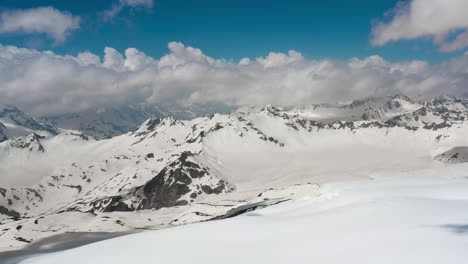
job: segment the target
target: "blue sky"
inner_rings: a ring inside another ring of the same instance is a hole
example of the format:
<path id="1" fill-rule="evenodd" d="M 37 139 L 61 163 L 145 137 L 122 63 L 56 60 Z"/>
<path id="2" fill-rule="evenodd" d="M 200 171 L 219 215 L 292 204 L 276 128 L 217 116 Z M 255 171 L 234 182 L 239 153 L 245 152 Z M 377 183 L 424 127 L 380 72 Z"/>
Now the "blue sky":
<path id="1" fill-rule="evenodd" d="M 99 55 L 103 54 L 104 47 L 109 46 L 122 52 L 129 47 L 134 47 L 153 57 L 159 57 L 168 52 L 167 45 L 169 41 L 178 41 L 190 46 L 199 48 L 211 57 L 238 60 L 244 57 L 254 58 L 267 55 L 269 51 L 284 52 L 293 49 L 299 51 L 308 59 L 319 59 L 328 58 L 340 60 L 377 54 L 390 61 L 397 61 L 419 59 L 436 63 L 462 54 L 463 50 L 452 52 L 438 52 L 431 39 L 404 40 L 378 47 L 372 46 L 369 41 L 372 21 L 376 19 L 382 19 L 384 13 L 395 6 L 399 0 L 339 0 L 317 1 L 290 0 L 286 1 L 270 0 L 243 0 L 231 1 L 209 0 L 155 0 L 153 8 L 123 8 L 121 12 L 110 20 L 103 20 L 100 15 L 115 4 L 116 0 L 85 0 L 75 1 L 53 0 L 0 0 L 1 10 L 22 9 L 44 6 L 51 6 L 61 11 L 67 11 L 74 15 L 81 17 L 80 28 L 71 32 L 63 43 L 56 44 L 44 35 L 10 33 L 0 35 L 0 44 L 51 50 L 59 54 L 75 54 L 87 50 Z"/>

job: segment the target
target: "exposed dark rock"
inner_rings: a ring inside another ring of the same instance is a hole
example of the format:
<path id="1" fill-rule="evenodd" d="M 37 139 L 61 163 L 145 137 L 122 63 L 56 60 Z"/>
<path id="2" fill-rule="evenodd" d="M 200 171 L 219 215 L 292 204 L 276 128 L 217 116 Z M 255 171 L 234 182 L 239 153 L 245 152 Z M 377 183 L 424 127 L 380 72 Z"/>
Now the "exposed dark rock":
<path id="1" fill-rule="evenodd" d="M 176 160 L 169 164 L 150 180 L 143 185 L 123 195 L 101 198 L 90 203 L 93 212 L 130 211 L 136 210 L 155 209 L 157 210 L 164 207 L 181 206 L 189 204 L 189 201 L 181 198 L 190 193 L 190 198 L 195 199 L 203 192 L 197 193 L 193 190 L 201 189 L 206 194 L 218 194 L 225 191 L 229 191 L 232 189 L 222 180 L 217 180 L 211 175 L 207 169 L 189 159 L 193 154 L 189 152 L 183 152 Z M 205 184 L 201 186 L 198 184 L 194 184 L 194 179 L 199 179 L 207 177 L 207 182 L 214 182 L 214 184 Z"/>
<path id="2" fill-rule="evenodd" d="M 20 237 L 19 237 L 14 238 L 18 241 L 26 243 L 31 243 L 32 241 L 33 240 L 28 240 L 24 238 Z"/>
<path id="3" fill-rule="evenodd" d="M 5 207 L 0 205 L 0 214 L 6 215 L 14 218 L 19 218 L 20 216 L 21 215 L 17 212 L 13 210 L 11 210 Z"/>
<path id="4" fill-rule="evenodd" d="M 79 194 L 82 190 L 82 186 L 78 185 L 62 185 L 65 187 L 76 189 Z"/>
<path id="5" fill-rule="evenodd" d="M 43 197 L 39 194 L 39 192 L 34 189 L 30 188 L 26 188 L 25 190 L 26 190 L 28 194 L 31 193 L 33 193 L 36 198 L 37 198 L 39 202 L 42 202 L 43 201 Z"/>
<path id="6" fill-rule="evenodd" d="M 438 155 L 433 158 L 437 160 L 447 163 L 461 163 L 468 162 L 468 147 L 464 146 L 465 147 L 456 147 Z"/>
<path id="7" fill-rule="evenodd" d="M 436 130 L 448 127 L 451 127 L 451 124 L 444 122 L 442 123 L 437 123 L 425 124 L 423 128 L 426 129 Z"/>
<path id="8" fill-rule="evenodd" d="M 19 137 L 11 140 L 10 145 L 11 146 L 15 148 L 26 149 L 30 151 L 35 151 L 44 152 L 44 148 L 41 143 L 40 141 L 46 137 L 44 137 L 33 133 L 33 134 L 23 137 Z"/>
<path id="9" fill-rule="evenodd" d="M 122 196 L 111 196 L 113 197 L 108 197 L 100 199 L 94 201 L 89 205 L 93 208 L 89 211 L 93 213 L 96 212 L 103 212 L 124 211 L 122 212 L 130 211 L 134 211 L 128 205 L 123 202 L 122 201 Z M 74 207 L 69 209 L 74 210 Z"/>
<path id="10" fill-rule="evenodd" d="M 86 141 L 90 140 L 88 139 L 90 138 L 86 135 L 82 133 L 76 134 L 78 133 L 69 133 L 72 135 L 77 136 Z"/>
<path id="11" fill-rule="evenodd" d="M 283 200 L 267 200 L 260 202 L 250 204 L 246 204 L 232 209 L 227 212 L 226 214 L 212 218 L 212 219 L 209 220 L 217 220 L 230 218 L 249 212 L 264 208 L 269 206 L 278 204 L 289 200 L 287 199 Z"/>
<path id="12" fill-rule="evenodd" d="M 224 181 L 220 180 L 215 188 L 213 188 L 210 186 L 206 185 L 202 185 L 201 187 L 202 191 L 206 193 L 207 194 L 220 194 L 226 187 Z"/>

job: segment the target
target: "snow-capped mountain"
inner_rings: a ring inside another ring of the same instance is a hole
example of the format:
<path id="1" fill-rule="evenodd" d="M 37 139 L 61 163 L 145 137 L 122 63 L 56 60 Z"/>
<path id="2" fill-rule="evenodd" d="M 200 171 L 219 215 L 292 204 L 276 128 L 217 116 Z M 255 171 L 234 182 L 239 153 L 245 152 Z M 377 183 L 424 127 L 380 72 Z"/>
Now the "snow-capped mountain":
<path id="1" fill-rule="evenodd" d="M 133 105 L 110 108 L 96 109 L 87 110 L 82 112 L 43 117 L 41 119 L 58 127 L 66 129 L 78 130 L 99 139 L 104 139 L 109 138 L 123 134 L 135 129 L 146 120 L 150 118 L 162 118 L 166 116 L 173 116 L 181 120 L 191 119 L 211 113 L 220 111 L 226 113 L 232 109 L 219 105 L 212 105 L 184 108 L 178 106 L 162 105 L 157 106 L 144 104 L 139 105 Z"/>
<path id="2" fill-rule="evenodd" d="M 42 117 L 41 119 L 51 123 L 58 127 L 66 129 L 78 130 L 97 138 L 102 139 L 109 138 L 120 135 L 137 128 L 142 123 L 150 117 L 160 118 L 165 116 L 165 114 L 159 111 L 156 107 L 140 106 L 123 106 L 125 107 L 102 109 L 93 109 L 77 113 L 73 113 L 46 117 Z"/>
<path id="3" fill-rule="evenodd" d="M 1 142 L 10 138 L 14 138 L 20 136 L 25 136 L 29 134 L 34 133 L 49 135 L 54 135 L 58 133 L 57 129 L 53 126 L 49 124 L 40 122 L 29 116 L 14 106 L 8 105 L 0 105 L 0 142 Z"/>
<path id="4" fill-rule="evenodd" d="M 135 130 L 106 140 L 97 140 L 80 132 L 65 131 L 55 136 L 42 136 L 35 134 L 0 143 L 0 170 L 3 180 L 0 186 L 0 218 L 3 227 L 0 235 L 0 248 L 19 247 L 52 234 L 86 231 L 109 232 L 160 228 L 236 215 L 251 208 L 282 202 L 300 194 L 315 195 L 320 193 L 322 184 L 339 180 L 371 179 L 393 175 L 405 176 L 410 172 L 425 171 L 432 168 L 443 169 L 453 161 L 441 159 L 441 155 L 468 145 L 467 130 L 468 104 L 464 100 L 452 98 L 439 98 L 419 103 L 403 95 L 387 98 L 372 98 L 341 105 L 320 105 L 282 108 L 270 106 L 242 108 L 230 114 L 219 114 L 187 120 L 178 120 L 174 117 L 150 118 Z"/>
<path id="5" fill-rule="evenodd" d="M 406 96 L 396 95 L 396 96 L 377 98 L 372 97 L 354 101 L 350 103 L 324 104 L 296 107 L 290 107 L 285 109 L 288 113 L 295 114 L 299 114 L 304 117 L 324 122 L 343 121 L 375 120 L 384 121 L 402 115 L 413 112 L 423 106 L 419 103 Z"/>
<path id="6" fill-rule="evenodd" d="M 307 106 L 286 108 L 285 110 L 291 114 L 298 114 L 313 120 L 319 120 L 322 122 L 346 121 L 375 120 L 383 122 L 390 125 L 395 125 L 415 127 L 426 124 L 439 123 L 444 123 L 444 121 L 463 120 L 468 116 L 467 108 L 468 104 L 468 100 L 449 97 L 445 96 L 421 102 L 413 100 L 407 96 L 397 95 L 396 96 L 377 98 L 367 98 L 362 100 L 358 100 L 348 103 L 333 105 L 326 104 Z"/>

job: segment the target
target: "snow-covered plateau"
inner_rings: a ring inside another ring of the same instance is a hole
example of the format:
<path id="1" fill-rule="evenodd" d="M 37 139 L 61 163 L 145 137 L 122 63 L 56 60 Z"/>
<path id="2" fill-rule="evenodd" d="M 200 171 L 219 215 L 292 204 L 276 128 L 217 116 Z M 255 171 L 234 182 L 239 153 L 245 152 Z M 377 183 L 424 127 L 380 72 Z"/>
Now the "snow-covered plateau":
<path id="1" fill-rule="evenodd" d="M 410 179 L 397 177 L 397 179 L 380 179 L 372 181 L 360 181 L 325 185 L 315 194 L 302 196 L 290 201 L 233 218 L 183 226 L 156 231 L 149 231 L 107 240 L 63 252 L 42 255 L 23 260 L 24 264 L 98 263 L 113 264 L 138 263 L 246 263 L 397 263 L 443 263 L 462 264 L 468 261 L 468 179 L 462 179 L 438 177 L 433 178 L 417 177 Z"/>
<path id="2" fill-rule="evenodd" d="M 168 263 L 219 263 L 257 262 L 262 263 L 309 263 L 313 261 L 327 263 L 468 263 L 468 136 L 468 100 L 444 97 L 419 102 L 402 95 L 383 98 L 370 98 L 345 104 L 284 107 L 265 106 L 241 108 L 228 115 L 219 114 L 182 121 L 172 117 L 148 119 L 136 130 L 106 140 L 98 140 L 79 131 L 62 129 L 37 122 L 38 126 L 25 126 L 24 120 L 36 121 L 28 116 L 20 119 L 8 112 L 0 123 L 5 135 L 0 144 L 0 246 L 0 258 L 9 263 L 127 263 L 142 261 Z M 75 238 L 85 232 L 92 234 L 131 234 L 71 249 L 50 242 L 53 237 L 68 235 Z M 15 135 L 8 127 L 15 127 L 14 131 L 32 131 Z"/>

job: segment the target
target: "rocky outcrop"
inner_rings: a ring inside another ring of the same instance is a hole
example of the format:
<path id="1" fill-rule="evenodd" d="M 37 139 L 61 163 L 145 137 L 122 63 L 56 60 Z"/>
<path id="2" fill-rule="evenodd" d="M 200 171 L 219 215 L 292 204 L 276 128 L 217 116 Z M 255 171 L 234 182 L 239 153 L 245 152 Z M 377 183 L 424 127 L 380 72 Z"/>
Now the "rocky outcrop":
<path id="1" fill-rule="evenodd" d="M 45 138 L 45 137 L 38 135 L 34 133 L 24 137 L 19 137 L 11 140 L 10 142 L 10 146 L 14 148 L 24 149 L 28 149 L 29 151 L 33 151 L 44 152 L 44 148 L 40 141 Z"/>
<path id="2" fill-rule="evenodd" d="M 446 163 L 461 163 L 468 162 L 468 146 L 463 146 L 461 147 L 456 147 L 438 155 L 433 159 Z"/>
<path id="3" fill-rule="evenodd" d="M 6 133 L 6 128 L 4 124 L 0 122 L 0 142 L 2 142 L 8 139 Z"/>
<path id="4" fill-rule="evenodd" d="M 233 189 L 227 182 L 212 175 L 208 169 L 203 167 L 192 159 L 195 156 L 189 152 L 182 152 L 179 157 L 164 168 L 150 180 L 143 185 L 134 189 L 129 193 L 121 195 L 99 199 L 91 203 L 92 211 L 97 212 L 128 211 L 151 209 L 160 209 L 166 207 L 180 206 L 187 205 L 192 202 L 200 196 L 207 195 L 214 195 L 232 191 Z"/>
<path id="5" fill-rule="evenodd" d="M 137 208 L 138 210 L 145 209 L 159 209 L 164 207 L 168 207 L 188 204 L 192 200 L 201 195 L 219 194 L 224 192 L 232 190 L 223 180 L 218 179 L 210 173 L 207 169 L 192 161 L 188 158 L 194 156 L 189 152 L 183 152 L 178 159 L 170 164 L 162 170 L 151 180 L 141 187 L 137 189 L 136 193 L 140 194 L 141 200 Z"/>

